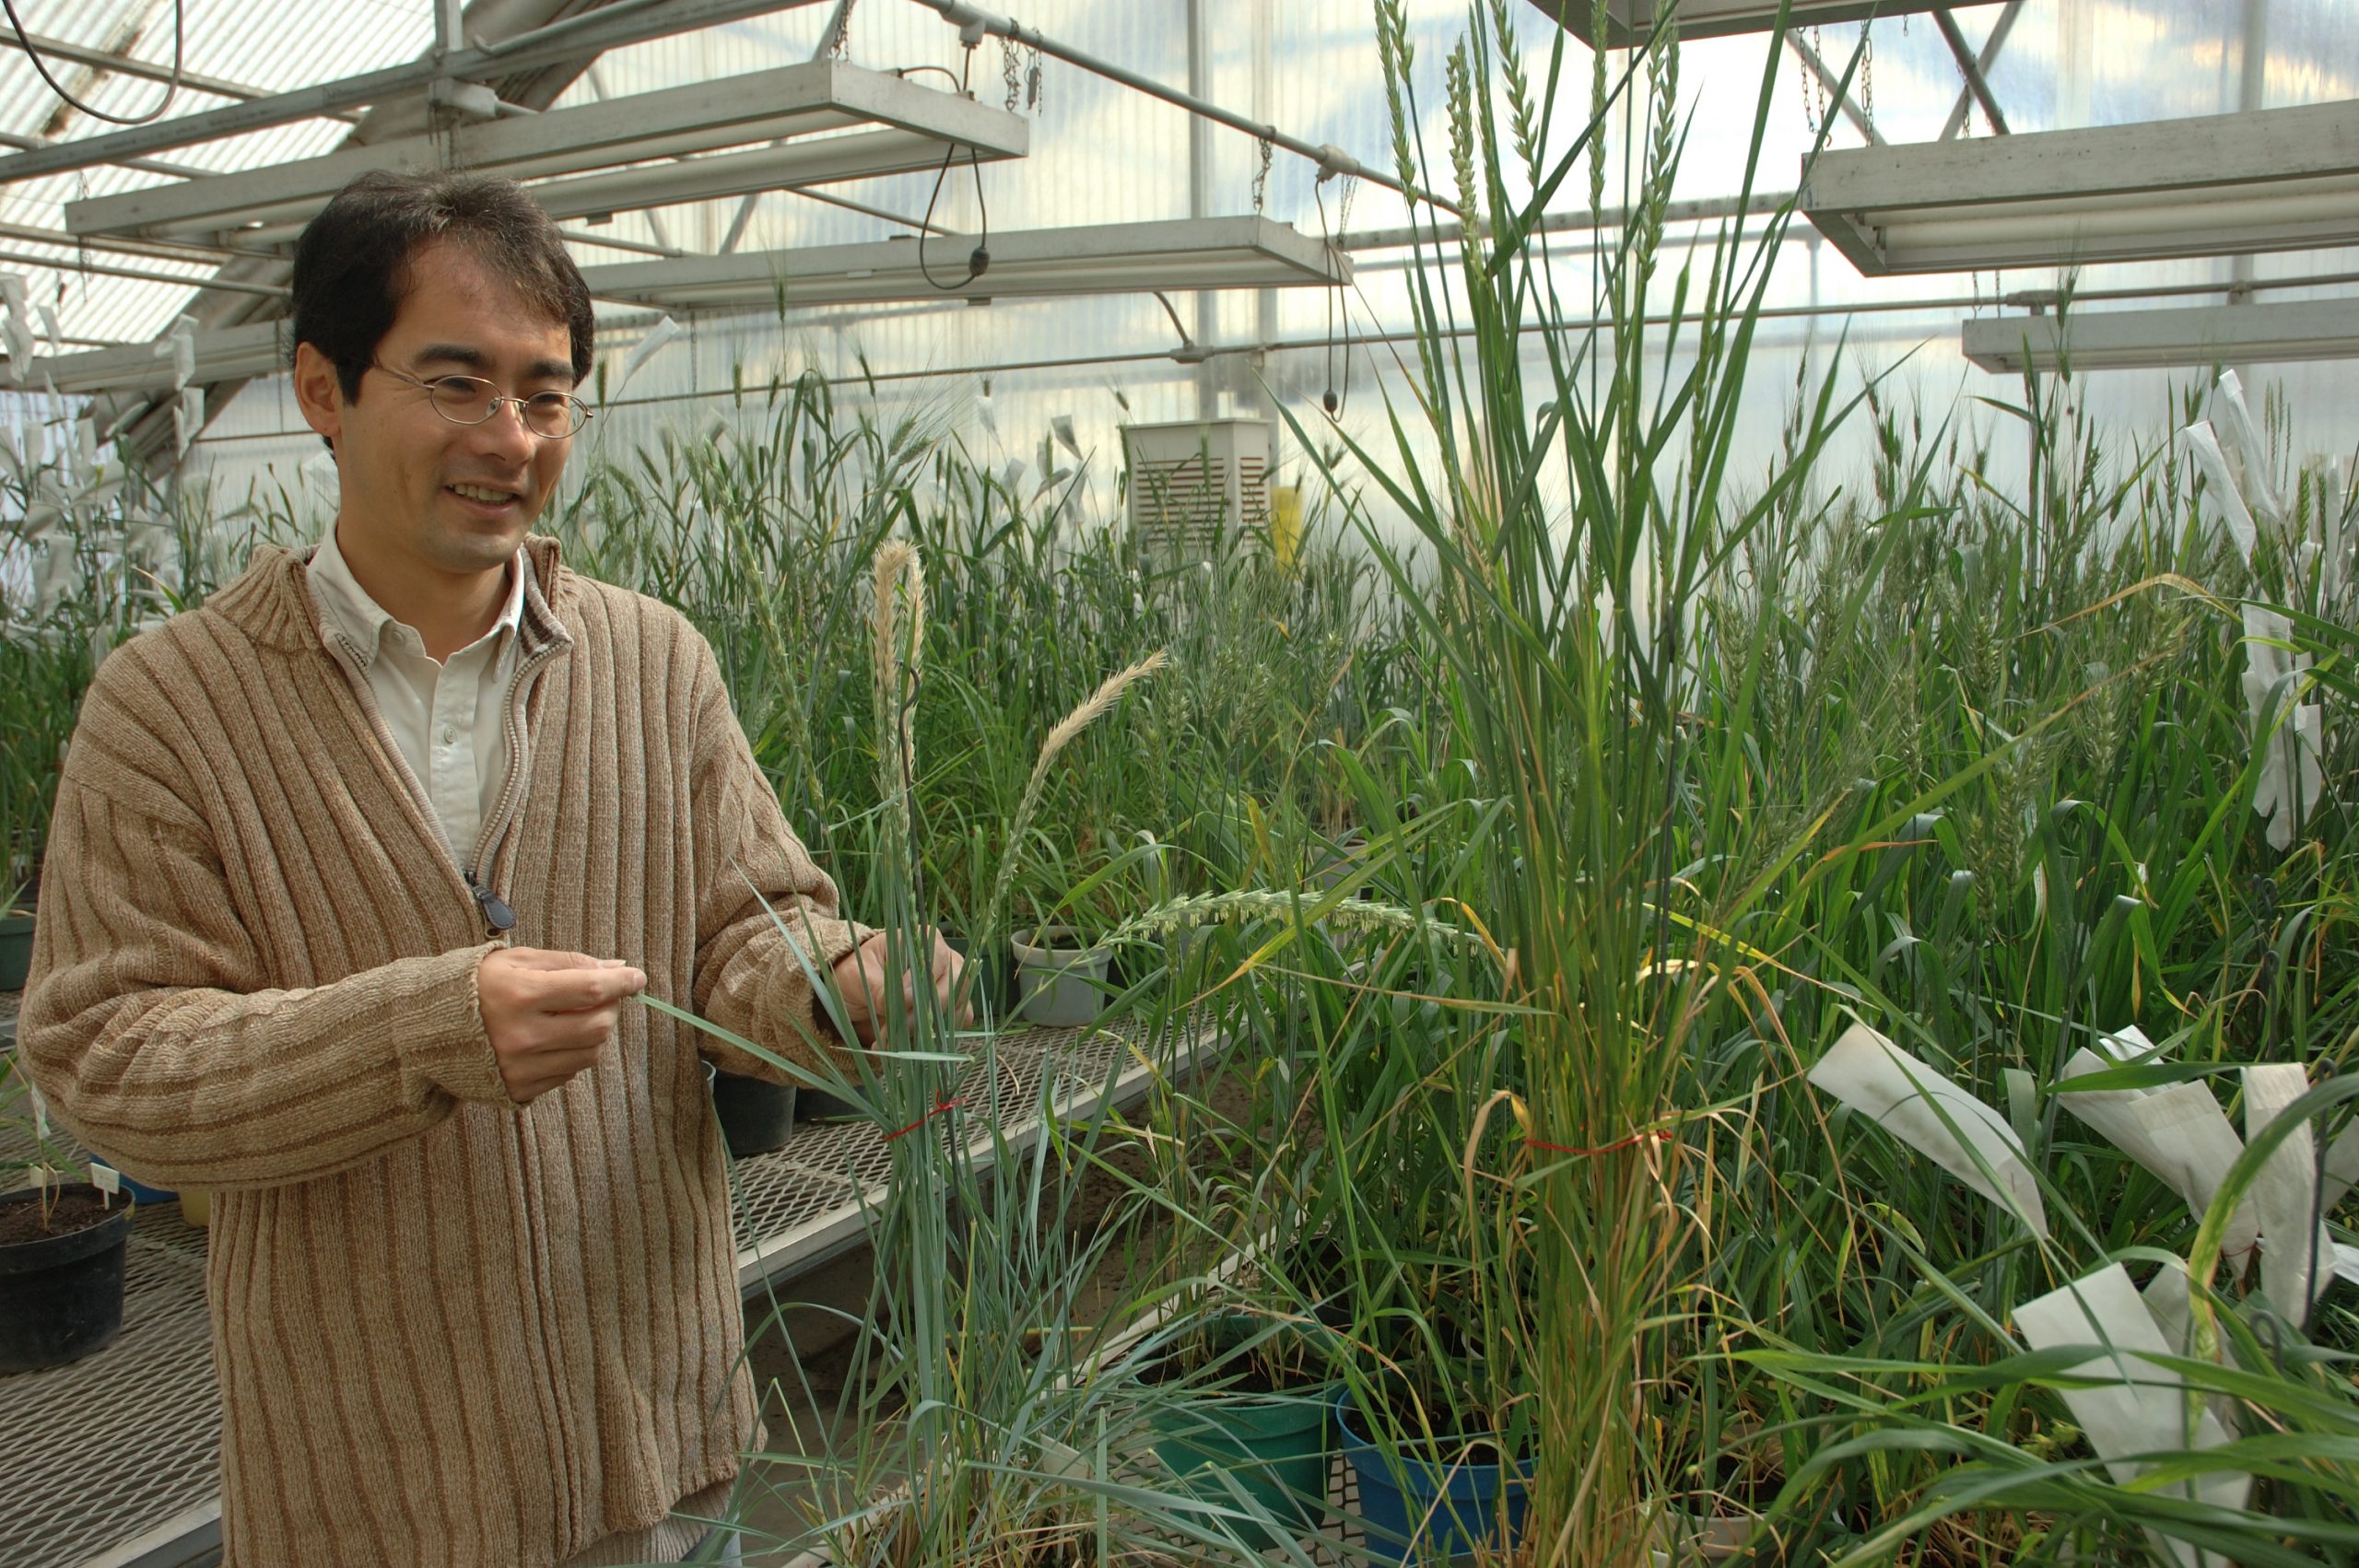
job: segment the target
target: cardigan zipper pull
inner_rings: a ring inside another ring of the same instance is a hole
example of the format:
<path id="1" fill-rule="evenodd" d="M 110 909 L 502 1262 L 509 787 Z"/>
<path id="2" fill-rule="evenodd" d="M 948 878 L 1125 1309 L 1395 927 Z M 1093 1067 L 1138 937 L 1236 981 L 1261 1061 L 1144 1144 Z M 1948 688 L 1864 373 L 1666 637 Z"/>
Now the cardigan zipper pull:
<path id="1" fill-rule="evenodd" d="M 487 925 L 495 934 L 505 934 L 518 923 L 513 910 L 504 900 L 478 883 L 474 872 L 463 871 L 463 875 L 481 911 Z"/>

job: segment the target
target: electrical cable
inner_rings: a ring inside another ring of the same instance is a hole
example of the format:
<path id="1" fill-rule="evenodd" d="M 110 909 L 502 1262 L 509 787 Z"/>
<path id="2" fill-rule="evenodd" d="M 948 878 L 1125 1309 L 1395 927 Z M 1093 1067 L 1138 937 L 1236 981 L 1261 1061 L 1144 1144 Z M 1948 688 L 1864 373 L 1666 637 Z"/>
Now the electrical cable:
<path id="1" fill-rule="evenodd" d="M 162 118 L 176 99 L 184 66 L 184 0 L 174 0 L 174 54 L 171 75 L 161 100 L 152 111 L 136 117 L 119 116 L 96 109 L 75 96 L 52 74 L 32 43 L 29 34 L 18 13 L 15 0 L 0 0 L 0 5 L 16 33 L 18 43 L 41 76 L 57 97 L 81 113 L 108 123 L 123 126 L 140 126 Z"/>
<path id="2" fill-rule="evenodd" d="M 957 144 L 947 146 L 922 218 L 918 240 L 918 257 L 921 272 L 929 286 L 944 293 L 955 292 L 980 277 L 988 266 L 988 212 L 984 201 L 978 150 L 970 145 L 968 150 L 980 220 L 977 244 L 968 256 L 966 276 L 954 283 L 945 284 L 932 273 L 925 248 L 933 230 L 933 216 L 957 154 Z M 967 44 L 964 64 L 957 77 L 961 94 L 968 92 L 976 44 Z M 910 70 L 924 69 L 947 70 L 938 66 L 906 68 Z"/>
<path id="3" fill-rule="evenodd" d="M 1339 280 L 1333 287 L 1320 288 L 1326 317 L 1324 354 L 1325 386 L 1321 397 L 1321 407 L 1332 419 L 1339 415 L 1347 401 L 1350 388 L 1350 349 L 1347 314 L 1344 325 L 1347 341 L 1343 345 L 1344 369 L 1343 394 L 1339 396 L 1335 384 L 1334 362 L 1337 345 L 1335 319 L 1338 305 L 1344 302 L 1343 285 Z M 1312 192 L 1319 214 L 1323 246 L 1331 255 L 1339 251 L 1334 236 L 1342 233 L 1348 217 L 1350 197 L 1356 189 L 1351 177 L 1346 176 L 1333 235 L 1330 232 L 1322 193 L 1315 184 Z"/>

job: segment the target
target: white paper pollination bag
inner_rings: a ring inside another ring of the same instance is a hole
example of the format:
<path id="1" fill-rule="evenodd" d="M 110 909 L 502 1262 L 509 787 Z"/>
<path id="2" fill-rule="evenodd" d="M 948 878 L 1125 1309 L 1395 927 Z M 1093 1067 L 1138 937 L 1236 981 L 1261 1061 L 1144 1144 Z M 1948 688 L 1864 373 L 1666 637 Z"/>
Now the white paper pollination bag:
<path id="1" fill-rule="evenodd" d="M 2113 1477 L 2127 1484 L 2144 1469 L 2134 1456 L 2214 1447 L 2231 1441 L 2229 1428 L 2207 1402 L 2190 1403 L 2185 1379 L 2150 1359 L 2189 1353 L 2191 1285 L 2184 1264 L 2165 1265 L 2141 1293 L 2118 1262 L 2015 1308 L 2014 1327 L 2033 1350 L 2091 1346 L 2077 1374 L 2103 1381 L 2063 1393 L 2067 1405 Z M 1952 1080 L 1862 1024 L 1848 1028 L 1807 1076 L 1814 1086 L 1882 1127 L 2047 1238 L 2046 1211 L 2021 1141 L 2005 1119 Z M 2305 1322 L 2338 1272 L 2359 1281 L 2359 1250 L 2333 1244 L 2321 1217 L 2359 1177 L 2359 1124 L 2318 1156 L 2313 1129 L 2294 1128 L 2272 1153 L 2224 1227 L 2221 1254 L 2242 1279 L 2258 1253 L 2263 1293 L 2287 1317 Z M 2150 1088 L 2073 1090 L 2063 1086 L 2103 1071 L 2158 1060 L 2164 1052 L 2133 1025 L 2074 1052 L 2063 1070 L 2059 1102 L 2179 1194 L 2198 1216 L 2207 1211 L 2246 1145 L 2205 1082 Z M 2297 1064 L 2264 1064 L 2243 1070 L 2246 1136 L 2256 1138 L 2308 1089 L 2306 1071 Z M 2249 1475 L 2226 1469 L 2195 1482 L 2189 1494 L 2220 1506 L 2242 1507 L 2250 1488 Z M 2194 1568 L 2221 1561 L 2189 1545 L 2157 1539 L 2177 1561 Z"/>

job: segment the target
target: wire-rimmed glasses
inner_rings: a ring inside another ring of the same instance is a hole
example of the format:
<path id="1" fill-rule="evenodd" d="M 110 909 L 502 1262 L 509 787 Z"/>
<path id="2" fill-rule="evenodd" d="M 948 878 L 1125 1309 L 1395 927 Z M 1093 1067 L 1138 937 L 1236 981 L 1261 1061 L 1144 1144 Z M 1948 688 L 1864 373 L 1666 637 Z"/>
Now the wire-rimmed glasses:
<path id="1" fill-rule="evenodd" d="M 569 393 L 548 390 L 527 397 L 502 394 L 495 383 L 481 378 L 459 373 L 425 380 L 378 363 L 374 368 L 427 391 L 435 412 L 447 422 L 463 426 L 481 425 L 494 416 L 503 404 L 513 404 L 526 430 L 544 439 L 564 439 L 577 433 L 592 415 L 592 410 L 581 400 Z"/>

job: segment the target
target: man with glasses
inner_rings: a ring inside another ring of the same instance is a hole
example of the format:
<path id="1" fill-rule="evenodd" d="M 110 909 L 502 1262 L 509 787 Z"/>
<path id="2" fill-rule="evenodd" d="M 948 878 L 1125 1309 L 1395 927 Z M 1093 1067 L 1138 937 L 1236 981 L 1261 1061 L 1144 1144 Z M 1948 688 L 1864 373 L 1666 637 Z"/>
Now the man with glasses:
<path id="1" fill-rule="evenodd" d="M 782 1074 L 629 1001 L 644 989 L 806 1063 L 836 1039 L 815 1005 L 811 976 L 831 977 L 850 1027 L 868 1043 L 891 975 L 881 941 L 846 920 L 752 758 L 707 645 L 675 612 L 566 568 L 554 541 L 533 535 L 583 422 L 594 326 L 588 292 L 550 222 L 513 183 L 478 176 L 378 173 L 355 181 L 304 230 L 293 269 L 295 399 L 334 453 L 341 488 L 334 521 L 314 551 L 264 550 L 236 583 L 108 657 L 86 702 L 60 785 L 19 1049 L 62 1122 L 127 1172 L 164 1187 L 214 1189 L 209 1285 L 222 1407 L 223 1539 L 231 1568 L 475 1564 L 526 1568 L 680 1560 L 722 1511 L 758 1422 L 742 1339 L 724 1159 L 699 1053 L 733 1073 Z M 936 939 L 930 980 L 948 998 L 958 963 Z"/>

